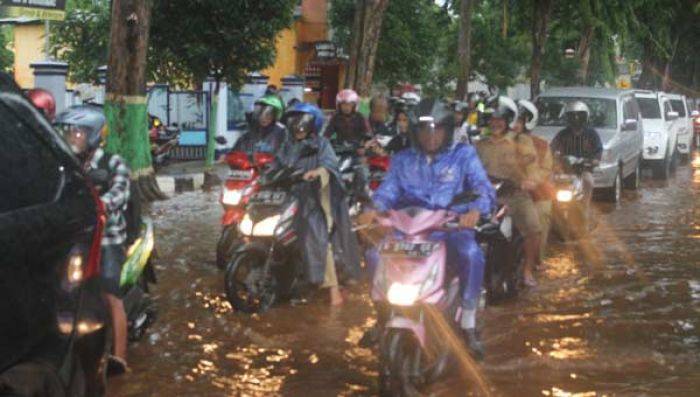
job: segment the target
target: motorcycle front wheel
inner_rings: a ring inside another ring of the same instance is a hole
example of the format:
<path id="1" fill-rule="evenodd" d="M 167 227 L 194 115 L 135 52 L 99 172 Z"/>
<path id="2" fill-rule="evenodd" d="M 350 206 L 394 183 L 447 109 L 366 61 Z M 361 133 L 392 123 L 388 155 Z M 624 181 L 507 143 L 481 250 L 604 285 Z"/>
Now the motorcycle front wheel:
<path id="1" fill-rule="evenodd" d="M 415 338 L 404 330 L 389 329 L 383 336 L 380 345 L 379 396 L 384 397 L 407 397 L 420 396 L 421 376 L 424 369 L 424 359 L 422 350 Z"/>
<path id="2" fill-rule="evenodd" d="M 232 259 L 226 271 L 225 278 L 225 289 L 227 297 L 229 301 L 235 309 L 247 313 L 261 313 L 266 311 L 273 305 L 277 298 L 277 281 L 273 275 L 265 271 L 265 262 L 267 258 L 264 252 L 247 251 L 239 254 Z"/>

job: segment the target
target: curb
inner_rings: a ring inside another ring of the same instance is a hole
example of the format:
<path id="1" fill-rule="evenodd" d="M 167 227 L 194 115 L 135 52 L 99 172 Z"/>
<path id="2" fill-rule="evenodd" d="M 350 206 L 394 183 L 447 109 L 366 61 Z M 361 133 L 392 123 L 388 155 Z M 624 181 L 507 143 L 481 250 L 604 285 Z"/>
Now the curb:
<path id="1" fill-rule="evenodd" d="M 204 173 L 193 173 L 191 174 L 156 176 L 156 181 L 162 192 L 168 195 L 171 195 L 188 191 L 194 191 L 201 190 L 204 180 Z"/>

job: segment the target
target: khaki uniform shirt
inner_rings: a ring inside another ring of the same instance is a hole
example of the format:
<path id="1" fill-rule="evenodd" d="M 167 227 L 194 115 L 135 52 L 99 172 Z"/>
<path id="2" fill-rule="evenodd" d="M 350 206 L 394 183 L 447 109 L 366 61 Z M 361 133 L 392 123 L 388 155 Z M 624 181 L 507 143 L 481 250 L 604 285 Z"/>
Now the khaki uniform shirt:
<path id="1" fill-rule="evenodd" d="M 480 158 L 489 176 L 495 177 L 501 179 L 507 179 L 519 184 L 526 180 L 530 179 L 538 174 L 537 168 L 537 153 L 531 138 L 525 135 L 517 135 L 510 132 L 503 137 L 497 138 L 492 135 L 477 142 L 476 147 Z"/>

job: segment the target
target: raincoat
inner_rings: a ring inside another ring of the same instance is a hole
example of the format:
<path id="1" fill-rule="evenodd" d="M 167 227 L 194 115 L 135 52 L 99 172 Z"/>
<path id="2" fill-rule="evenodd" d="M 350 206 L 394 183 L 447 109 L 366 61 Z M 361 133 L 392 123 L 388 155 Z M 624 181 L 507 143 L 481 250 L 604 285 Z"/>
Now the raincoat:
<path id="1" fill-rule="evenodd" d="M 329 141 L 322 137 L 313 137 L 302 141 L 289 140 L 283 146 L 279 154 L 280 161 L 283 165 L 301 169 L 305 172 L 322 167 L 326 171 L 321 180 L 310 183 L 303 183 L 296 185 L 294 193 L 299 196 L 301 208 L 298 217 L 298 233 L 305 264 L 305 275 L 311 284 L 321 284 L 327 281 L 326 268 L 328 261 L 328 244 L 331 243 L 333 258 L 337 269 L 343 276 L 357 278 L 360 264 L 359 248 L 355 234 L 352 233 L 347 202 L 338 169 L 338 160 Z M 318 148 L 316 155 L 301 157 L 302 149 L 308 144 Z"/>
<path id="2" fill-rule="evenodd" d="M 249 153 L 255 153 L 259 152 L 268 153 L 277 153 L 278 151 L 287 139 L 287 133 L 285 127 L 279 123 L 275 123 L 260 131 L 252 128 L 237 141 L 234 147 L 234 151 L 241 151 Z"/>
<path id="3" fill-rule="evenodd" d="M 458 213 L 466 213 L 473 209 L 477 210 L 484 216 L 490 215 L 495 203 L 495 192 L 473 147 L 460 144 L 453 148 L 444 150 L 429 162 L 427 156 L 414 148 L 399 152 L 392 159 L 391 166 L 383 182 L 373 196 L 373 200 L 378 210 L 382 212 L 391 209 L 399 209 L 414 206 L 435 210 L 448 208 L 454 197 L 465 191 L 471 191 L 479 196 L 476 200 L 468 204 L 453 207 L 451 210 Z"/>

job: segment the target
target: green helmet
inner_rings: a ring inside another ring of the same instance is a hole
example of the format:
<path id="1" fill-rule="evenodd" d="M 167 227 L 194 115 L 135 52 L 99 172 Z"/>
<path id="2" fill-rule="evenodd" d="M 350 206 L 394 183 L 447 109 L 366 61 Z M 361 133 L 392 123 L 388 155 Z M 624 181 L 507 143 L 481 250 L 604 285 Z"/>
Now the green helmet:
<path id="1" fill-rule="evenodd" d="M 260 104 L 261 105 L 269 106 L 275 109 L 275 116 L 277 121 L 281 120 L 282 116 L 284 112 L 284 104 L 281 98 L 275 95 L 266 95 L 255 102 L 256 105 Z"/>

